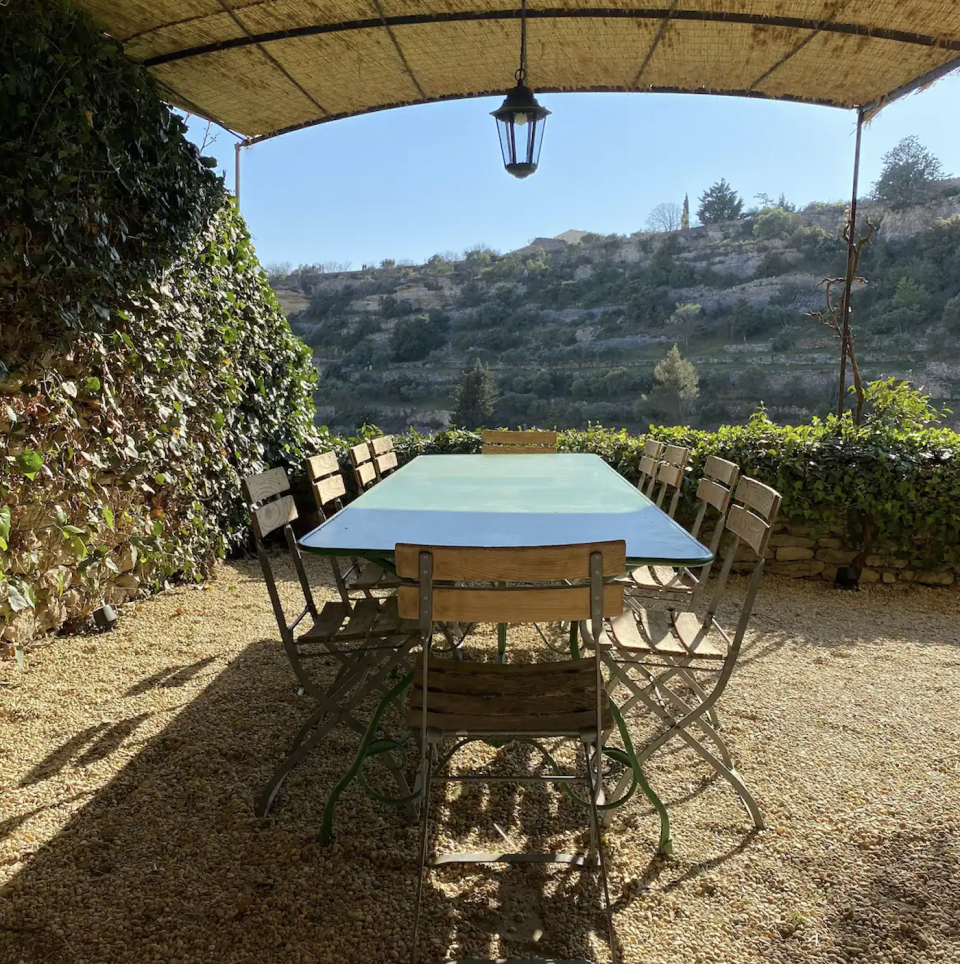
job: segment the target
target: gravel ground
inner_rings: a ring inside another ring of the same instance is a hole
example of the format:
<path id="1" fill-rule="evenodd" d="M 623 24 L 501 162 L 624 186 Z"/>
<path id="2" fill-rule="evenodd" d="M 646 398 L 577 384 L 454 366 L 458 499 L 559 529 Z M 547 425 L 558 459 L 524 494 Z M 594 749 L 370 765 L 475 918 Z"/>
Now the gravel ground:
<path id="1" fill-rule="evenodd" d="M 315 843 L 322 801 L 356 749 L 357 735 L 341 729 L 290 778 L 269 821 L 255 818 L 252 804 L 309 707 L 295 692 L 256 563 L 225 565 L 210 587 L 172 591 L 127 609 L 113 634 L 59 638 L 34 650 L 25 675 L 9 660 L 0 667 L 0 963 L 334 962 L 341 964 L 407 961 L 418 835 L 399 810 L 375 804 L 354 787 L 345 794 L 337 814 L 337 840 L 329 849 Z M 720 710 L 729 743 L 771 827 L 756 834 L 739 802 L 688 750 L 664 751 L 650 763 L 649 776 L 672 810 L 675 855 L 655 859 L 656 819 L 642 800 L 621 811 L 609 833 L 617 937 L 624 961 L 681 964 L 741 962 L 960 961 L 960 715 L 960 593 L 894 585 L 845 594 L 822 584 L 769 579 L 758 601 L 744 657 Z M 608 957 L 595 875 L 535 867 L 433 871 L 425 893 L 424 957 Z M 494 822 L 512 835 L 541 829 L 535 844 L 576 846 L 586 840 L 584 815 L 549 789 L 502 787 L 450 792 L 440 814 L 443 842 L 496 840 Z M 511 631 L 512 653 L 522 659 L 537 656 L 537 637 Z M 310 569 L 322 597 L 332 596 L 328 569 L 318 561 Z M 523 749 L 484 749 L 496 765 L 516 763 Z M 491 648 L 492 636 L 482 633 L 471 645 Z"/>

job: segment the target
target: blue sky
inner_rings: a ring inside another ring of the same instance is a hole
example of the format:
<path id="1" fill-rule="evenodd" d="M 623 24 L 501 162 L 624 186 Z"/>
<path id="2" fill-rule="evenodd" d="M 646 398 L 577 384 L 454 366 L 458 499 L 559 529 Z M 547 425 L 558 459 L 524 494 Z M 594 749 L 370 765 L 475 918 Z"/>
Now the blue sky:
<path id="1" fill-rule="evenodd" d="M 470 100 L 405 108 L 338 121 L 267 141 L 242 152 L 241 206 L 263 263 L 349 263 L 355 268 L 390 258 L 422 262 L 431 255 L 483 244 L 507 252 L 539 236 L 552 236 L 570 228 L 624 234 L 642 229 L 650 209 L 664 200 L 681 203 L 686 191 L 695 210 L 697 195 L 722 176 L 751 204 L 758 191 L 777 196 L 783 191 L 795 203 L 849 199 L 855 120 L 854 113 L 802 105 L 694 95 L 608 94 L 550 94 L 539 98 L 550 110 L 539 171 L 520 182 L 503 172 L 494 121 L 488 114 L 500 100 Z M 955 123 L 960 77 L 951 76 L 928 90 L 893 103 L 865 129 L 861 165 L 861 197 L 878 174 L 883 153 L 905 136 L 914 134 L 940 158 L 948 174 L 960 174 L 960 130 Z M 207 153 L 217 156 L 232 189 L 235 138 L 223 130 Z M 206 125 L 191 119 L 191 137 L 201 139 Z"/>

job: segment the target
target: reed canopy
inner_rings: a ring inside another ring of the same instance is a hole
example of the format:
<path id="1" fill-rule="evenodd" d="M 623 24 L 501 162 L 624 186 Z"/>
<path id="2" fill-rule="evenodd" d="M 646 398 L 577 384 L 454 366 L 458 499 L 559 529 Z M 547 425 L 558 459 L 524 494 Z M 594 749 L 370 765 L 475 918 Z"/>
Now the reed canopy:
<path id="1" fill-rule="evenodd" d="M 476 96 L 503 95 L 515 76 L 520 28 L 520 0 L 74 0 L 160 82 L 170 102 L 212 120 L 254 141 L 311 125 L 392 107 Z M 642 91 L 726 94 L 860 109 L 868 116 L 899 96 L 932 82 L 960 64 L 960 3 L 955 0 L 727 0 L 604 0 L 602 5 L 571 0 L 527 0 L 527 83 L 537 91 Z"/>

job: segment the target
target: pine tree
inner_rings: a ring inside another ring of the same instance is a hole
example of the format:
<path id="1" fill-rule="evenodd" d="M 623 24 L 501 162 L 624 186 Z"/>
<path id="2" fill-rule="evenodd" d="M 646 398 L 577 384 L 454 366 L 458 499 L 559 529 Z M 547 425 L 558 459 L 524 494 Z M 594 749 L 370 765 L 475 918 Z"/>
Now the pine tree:
<path id="1" fill-rule="evenodd" d="M 483 365 L 478 358 L 473 368 L 464 370 L 462 377 L 453 397 L 453 410 L 451 414 L 452 424 L 457 427 L 472 429 L 482 428 L 492 415 L 498 398 L 498 392 L 495 380 L 490 372 L 489 365 Z"/>
<path id="2" fill-rule="evenodd" d="M 682 424 L 689 413 L 692 404 L 699 395 L 698 377 L 693 363 L 682 358 L 678 347 L 674 345 L 663 360 L 654 369 L 654 387 L 648 398 L 657 414 L 673 424 Z"/>
<path id="3" fill-rule="evenodd" d="M 687 230 L 690 226 L 690 222 L 689 199 L 688 194 L 685 193 L 682 210 L 681 221 L 681 230 Z"/>
<path id="4" fill-rule="evenodd" d="M 743 201 L 736 191 L 722 178 L 701 195 L 697 215 L 702 224 L 707 224 L 740 219 L 743 207 Z"/>

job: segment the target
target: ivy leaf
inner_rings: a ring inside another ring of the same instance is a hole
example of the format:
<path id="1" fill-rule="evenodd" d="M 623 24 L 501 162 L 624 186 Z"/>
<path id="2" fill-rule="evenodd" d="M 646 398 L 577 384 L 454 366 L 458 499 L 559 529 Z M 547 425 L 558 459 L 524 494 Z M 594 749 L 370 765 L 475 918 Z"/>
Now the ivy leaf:
<path id="1" fill-rule="evenodd" d="M 3 543 L 3 549 L 6 549 L 10 535 L 12 514 L 9 505 L 0 506 L 0 539 Z"/>
<path id="2" fill-rule="evenodd" d="M 74 525 L 64 525 L 63 528 L 63 532 L 70 535 L 74 535 L 78 536 L 85 535 L 85 530 L 81 528 Z"/>
<path id="3" fill-rule="evenodd" d="M 90 376 L 85 381 L 85 390 L 89 393 L 99 392 L 101 388 L 101 382 L 99 378 L 95 376 Z"/>
<path id="4" fill-rule="evenodd" d="M 67 516 L 65 510 L 59 505 L 54 506 L 54 515 L 57 525 L 64 526 L 67 524 Z"/>
<path id="5" fill-rule="evenodd" d="M 8 584 L 8 605 L 13 612 L 18 612 L 28 608 L 34 608 L 35 602 L 32 589 L 28 586 L 11 581 Z"/>
<path id="6" fill-rule="evenodd" d="M 102 510 L 104 518 L 107 524 L 111 528 L 113 528 L 115 519 L 114 512 L 108 506 L 104 506 Z"/>
<path id="7" fill-rule="evenodd" d="M 16 463 L 23 473 L 28 479 L 33 480 L 43 465 L 43 459 L 40 454 L 32 450 L 26 450 L 16 457 Z"/>

